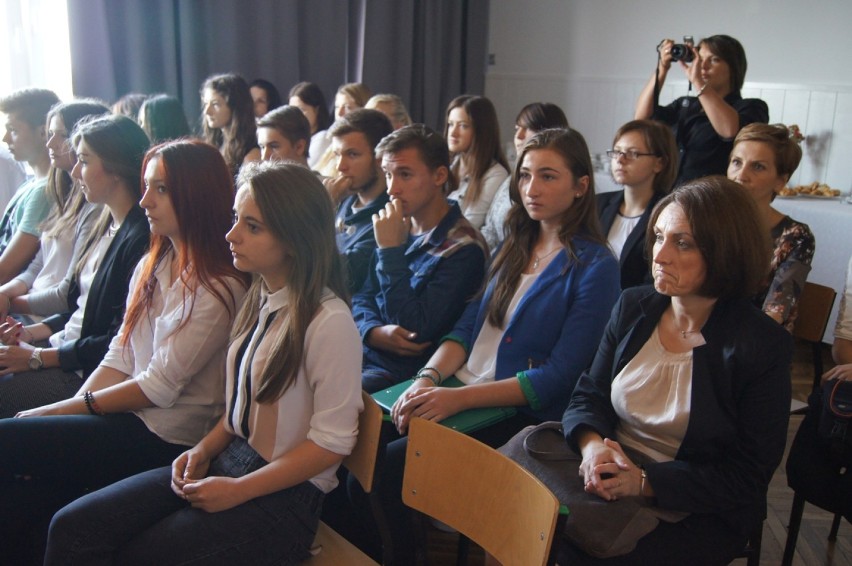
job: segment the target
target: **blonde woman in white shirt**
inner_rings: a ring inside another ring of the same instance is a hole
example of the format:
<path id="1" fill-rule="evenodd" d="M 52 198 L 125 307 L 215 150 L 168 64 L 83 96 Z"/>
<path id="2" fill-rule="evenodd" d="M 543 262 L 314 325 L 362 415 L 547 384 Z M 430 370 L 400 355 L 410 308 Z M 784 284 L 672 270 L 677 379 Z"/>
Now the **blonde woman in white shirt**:
<path id="1" fill-rule="evenodd" d="M 46 564 L 87 564 L 112 561 L 122 564 L 187 563 L 202 560 L 211 563 L 258 563 L 297 564 L 307 558 L 315 534 L 324 494 L 335 488 L 337 467 L 356 442 L 358 414 L 362 410 L 360 373 L 361 341 L 345 299 L 346 286 L 333 232 L 333 208 L 326 191 L 313 173 L 297 165 L 266 162 L 244 168 L 238 182 L 234 225 L 228 236 L 236 268 L 258 275 L 236 320 L 226 361 L 226 413 L 213 430 L 193 448 L 180 455 L 170 467 L 140 474 L 80 499 L 58 513 L 51 524 Z"/>
<path id="2" fill-rule="evenodd" d="M 30 538 L 32 547 L 44 546 L 45 528 L 53 512 L 84 493 L 145 470 L 165 465 L 212 430 L 224 411 L 224 362 L 230 329 L 249 279 L 233 267 L 224 236 L 230 224 L 233 186 L 227 166 L 216 148 L 198 141 L 178 141 L 157 146 L 148 152 L 143 165 L 145 189 L 141 202 L 152 233 L 151 251 L 139 262 L 132 279 L 124 320 L 101 363 L 74 397 L 18 414 L 21 418 L 0 420 L 0 494 L 6 504 L 0 513 L 7 527 L 0 534 L 2 548 L 26 548 L 18 542 Z M 34 557 L 21 557 L 20 564 Z"/>

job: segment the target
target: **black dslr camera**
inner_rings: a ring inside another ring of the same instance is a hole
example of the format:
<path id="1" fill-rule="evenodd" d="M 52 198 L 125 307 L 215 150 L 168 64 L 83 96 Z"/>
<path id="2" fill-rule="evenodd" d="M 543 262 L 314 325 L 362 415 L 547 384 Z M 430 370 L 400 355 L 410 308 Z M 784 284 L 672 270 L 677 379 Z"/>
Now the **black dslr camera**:
<path id="1" fill-rule="evenodd" d="M 691 63 L 694 59 L 694 55 L 691 47 L 694 45 L 693 36 L 684 36 L 683 40 L 684 44 L 676 44 L 672 45 L 671 50 L 672 62 L 683 61 L 686 63 Z"/>

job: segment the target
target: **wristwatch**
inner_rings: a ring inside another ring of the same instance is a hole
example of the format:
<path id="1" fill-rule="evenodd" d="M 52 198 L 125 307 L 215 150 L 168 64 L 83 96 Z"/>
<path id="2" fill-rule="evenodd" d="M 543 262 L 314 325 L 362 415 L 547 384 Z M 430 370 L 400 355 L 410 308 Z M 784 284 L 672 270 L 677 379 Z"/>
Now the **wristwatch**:
<path id="1" fill-rule="evenodd" d="M 28 365 L 31 370 L 36 371 L 42 369 L 44 365 L 41 355 L 42 351 L 42 348 L 35 348 L 32 352 L 31 356 L 28 362 Z"/>

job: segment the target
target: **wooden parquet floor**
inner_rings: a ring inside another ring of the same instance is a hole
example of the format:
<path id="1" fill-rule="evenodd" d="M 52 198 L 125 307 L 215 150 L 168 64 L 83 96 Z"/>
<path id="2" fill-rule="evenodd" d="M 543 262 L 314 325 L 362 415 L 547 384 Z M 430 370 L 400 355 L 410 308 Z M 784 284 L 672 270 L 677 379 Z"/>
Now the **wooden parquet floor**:
<path id="1" fill-rule="evenodd" d="M 833 516 L 829 513 L 806 503 L 793 562 L 794 566 L 852 566 L 852 524 L 842 520 L 836 542 L 827 541 Z M 789 517 L 793 496 L 792 490 L 787 486 L 784 468 L 786 453 L 769 486 L 767 518 L 764 524 L 760 565 L 771 566 L 780 564 L 786 540 Z M 457 535 L 442 532 L 431 526 L 428 533 L 428 553 L 431 566 L 455 566 Z M 793 397 L 805 401 L 810 390 L 813 377 L 810 346 L 797 343 L 792 374 Z M 484 562 L 482 550 L 472 543 L 468 564 L 472 566 L 481 566 Z M 790 420 L 787 449 L 788 451 L 802 418 L 794 415 Z M 824 346 L 824 365 L 827 369 L 832 366 L 829 347 Z M 733 566 L 746 566 L 746 559 L 740 559 L 733 562 Z"/>

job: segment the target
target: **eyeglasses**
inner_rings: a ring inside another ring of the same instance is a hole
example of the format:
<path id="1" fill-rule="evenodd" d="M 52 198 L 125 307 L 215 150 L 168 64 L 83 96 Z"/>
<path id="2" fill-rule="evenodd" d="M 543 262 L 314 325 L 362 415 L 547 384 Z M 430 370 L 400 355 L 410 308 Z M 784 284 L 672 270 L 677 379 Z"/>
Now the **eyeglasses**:
<path id="1" fill-rule="evenodd" d="M 631 161 L 635 160 L 643 156 L 658 156 L 653 153 L 642 153 L 633 149 L 625 151 L 611 149 L 606 151 L 606 155 L 610 158 L 619 158 L 623 157 Z"/>

